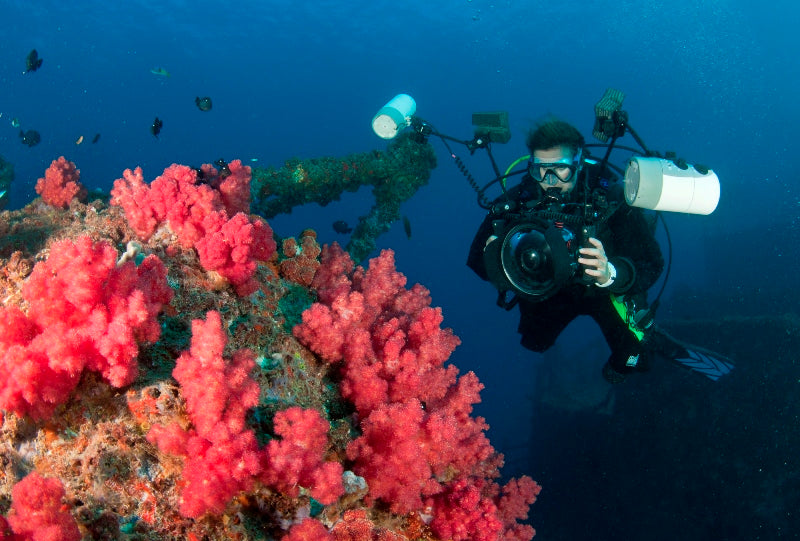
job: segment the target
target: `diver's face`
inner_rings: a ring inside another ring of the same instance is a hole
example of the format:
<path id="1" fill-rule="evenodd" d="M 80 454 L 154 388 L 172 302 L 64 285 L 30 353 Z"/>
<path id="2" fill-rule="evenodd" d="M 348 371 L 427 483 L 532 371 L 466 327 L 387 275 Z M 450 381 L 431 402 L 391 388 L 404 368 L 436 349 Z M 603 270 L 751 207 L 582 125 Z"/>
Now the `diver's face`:
<path id="1" fill-rule="evenodd" d="M 565 146 L 559 146 L 546 149 L 534 150 L 533 155 L 533 163 L 530 169 L 531 176 L 538 181 L 540 186 L 543 190 L 554 189 L 560 189 L 561 193 L 570 193 L 576 185 L 575 169 L 573 164 L 574 156 L 570 149 Z"/>

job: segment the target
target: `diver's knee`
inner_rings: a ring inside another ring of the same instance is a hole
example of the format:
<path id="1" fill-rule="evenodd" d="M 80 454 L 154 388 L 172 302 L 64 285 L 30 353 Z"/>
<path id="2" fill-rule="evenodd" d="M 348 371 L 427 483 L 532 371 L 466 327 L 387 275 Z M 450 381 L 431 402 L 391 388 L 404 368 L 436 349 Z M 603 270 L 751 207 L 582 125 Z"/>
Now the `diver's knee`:
<path id="1" fill-rule="evenodd" d="M 554 345 L 555 340 L 538 340 L 532 336 L 523 335 L 520 342 L 523 347 L 530 350 L 535 352 L 540 353 L 544 352 Z"/>

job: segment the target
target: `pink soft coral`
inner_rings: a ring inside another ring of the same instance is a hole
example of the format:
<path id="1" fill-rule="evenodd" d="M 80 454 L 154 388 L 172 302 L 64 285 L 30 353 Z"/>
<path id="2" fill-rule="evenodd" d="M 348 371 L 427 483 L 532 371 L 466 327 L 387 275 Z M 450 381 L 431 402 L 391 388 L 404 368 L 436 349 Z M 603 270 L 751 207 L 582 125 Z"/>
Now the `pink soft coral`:
<path id="1" fill-rule="evenodd" d="M 337 522 L 330 532 L 333 541 L 404 541 L 410 538 L 378 526 L 367 517 L 367 512 L 363 509 L 352 509 L 345 511 L 341 520 Z"/>
<path id="2" fill-rule="evenodd" d="M 404 403 L 386 404 L 374 410 L 361 424 L 363 434 L 348 446 L 348 458 L 355 461 L 354 471 L 366 479 L 369 487 L 369 500 L 380 499 L 390 503 L 394 512 L 403 513 L 424 508 L 423 498 L 440 492 L 443 486 L 434 478 L 432 468 L 425 454 L 425 438 L 423 426 L 425 414 L 421 403 L 415 399 Z"/>
<path id="3" fill-rule="evenodd" d="M 348 257 L 336 244 L 323 250 L 322 266 L 315 279 L 321 301 L 303 313 L 303 323 L 294 328 L 295 335 L 328 362 L 342 363 L 342 394 L 353 402 L 362 420 L 362 436 L 348 446 L 348 457 L 355 462 L 354 471 L 366 479 L 370 488 L 369 497 L 385 500 L 397 513 L 423 509 L 423 499 L 442 490 L 441 481 L 456 471 L 465 475 L 491 473 L 494 451 L 483 433 L 487 426 L 483 419 L 470 417 L 472 404 L 479 401 L 480 384 L 472 373 L 458 379 L 456 367 L 443 365 L 459 341 L 449 329 L 441 329 L 441 309 L 430 307 L 430 294 L 420 285 L 405 290 L 405 277 L 395 270 L 392 251 L 386 250 L 371 262 L 368 270 L 358 267 L 349 278 L 338 272 L 351 267 L 344 259 Z"/>
<path id="4" fill-rule="evenodd" d="M 319 301 L 303 313 L 303 322 L 294 329 L 295 336 L 326 361 L 342 367 L 341 394 L 353 402 L 361 419 L 362 435 L 347 446 L 348 458 L 354 462 L 353 471 L 366 479 L 369 487 L 367 502 L 378 498 L 389 504 L 392 511 L 399 513 L 429 510 L 443 538 L 496 540 L 503 536 L 520 540 L 532 537 L 534 530 L 515 524 L 532 501 L 529 478 L 510 487 L 502 500 L 497 498 L 501 488 L 490 479 L 497 477 L 502 458 L 492 447 L 484 434 L 488 427 L 483 418 L 471 416 L 473 404 L 479 402 L 482 386 L 473 372 L 458 377 L 456 367 L 444 365 L 459 341 L 449 329 L 441 329 L 441 309 L 430 307 L 430 293 L 420 285 L 405 289 L 406 278 L 395 270 L 393 254 L 389 249 L 370 261 L 369 269 L 354 267 L 346 254 L 335 244 L 323 250 L 321 266 L 312 285 L 317 289 Z"/>
<path id="5" fill-rule="evenodd" d="M 7 538 L 15 540 L 48 541 L 80 541 L 81 534 L 76 522 L 63 503 L 65 493 L 62 483 L 56 478 L 44 478 L 34 471 L 12 488 L 12 505 L 8 518 L 8 522 L 15 535 Z"/>
<path id="6" fill-rule="evenodd" d="M 111 203 L 122 207 L 130 224 L 142 240 L 148 240 L 161 224 L 168 224 L 183 248 L 196 248 L 204 269 L 217 272 L 232 284 L 241 297 L 256 291 L 258 285 L 254 277 L 258 261 L 266 261 L 276 252 L 276 246 L 269 224 L 258 218 L 250 218 L 246 213 L 249 209 L 250 169 L 236 160 L 229 164 L 230 175 L 222 176 L 211 165 L 204 165 L 200 172 L 187 166 L 174 164 L 169 167 L 148 186 L 144 183 L 141 168 L 125 171 L 122 178 L 114 182 Z"/>
<path id="7" fill-rule="evenodd" d="M 49 417 L 57 406 L 65 401 L 77 383 L 83 370 L 97 371 L 113 386 L 122 387 L 132 383 L 138 372 L 138 343 L 156 341 L 161 333 L 157 318 L 162 306 L 171 300 L 173 294 L 166 281 L 166 268 L 156 256 L 147 256 L 137 268 L 132 260 L 117 266 L 117 251 L 105 241 L 94 243 L 87 235 L 73 240 L 66 239 L 52 244 L 48 259 L 37 264 L 21 291 L 29 306 L 27 315 L 15 307 L 0 309 L 0 408 L 38 419 Z"/>
<path id="8" fill-rule="evenodd" d="M 54 160 L 45 172 L 45 176 L 38 179 L 35 189 L 45 203 L 54 207 L 61 208 L 67 208 L 74 197 L 80 201 L 85 201 L 88 193 L 84 186 L 80 183 L 80 172 L 74 163 L 66 160 L 64 155 Z"/>
<path id="9" fill-rule="evenodd" d="M 142 168 L 137 166 L 134 170 L 126 169 L 123 173 L 123 177 L 115 181 L 111 194 L 111 204 L 121 207 L 125 213 L 127 221 L 139 238 L 146 241 L 150 238 L 164 219 L 166 214 L 164 210 L 154 205 L 150 198 L 150 188 L 144 180 Z"/>
<path id="10" fill-rule="evenodd" d="M 246 296 L 252 293 L 258 288 L 258 284 L 253 278 L 257 265 L 256 261 L 265 261 L 276 251 L 276 243 L 272 237 L 272 230 L 263 220 L 257 219 L 251 221 L 244 213 L 238 213 L 228 221 L 226 213 L 217 212 L 210 215 L 205 222 L 206 234 L 196 242 L 195 246 L 203 268 L 217 272 L 228 280 L 235 288 L 239 296 Z"/>
<path id="11" fill-rule="evenodd" d="M 184 488 L 181 494 L 180 511 L 184 516 L 197 518 L 207 512 L 221 513 L 232 497 L 240 491 L 250 489 L 262 469 L 261 458 L 254 432 L 246 427 L 245 419 L 247 411 L 258 404 L 259 386 L 249 375 L 255 364 L 252 353 L 248 350 L 239 350 L 229 359 L 222 357 L 227 338 L 218 312 L 209 311 L 205 321 L 193 320 L 191 349 L 178 358 L 173 374 L 179 382 L 193 428 L 187 431 L 174 424 L 167 426 L 155 425 L 148 434 L 148 440 L 158 445 L 163 452 L 186 456 L 183 474 Z"/>
<path id="12" fill-rule="evenodd" d="M 225 178 L 221 177 L 213 166 L 203 165 L 201 169 L 202 180 L 197 170 L 185 165 L 172 164 L 148 186 L 144 181 L 141 168 L 124 170 L 123 177 L 114 182 L 111 203 L 122 207 L 129 222 L 143 241 L 147 240 L 161 223 L 168 223 L 172 231 L 176 233 L 182 246 L 189 248 L 206 234 L 205 218 L 212 213 L 223 211 L 230 216 L 240 212 L 249 212 L 249 198 L 250 168 L 241 165 L 239 160 L 230 163 L 231 174 Z"/>
<path id="13" fill-rule="evenodd" d="M 529 541 L 535 536 L 535 531 L 531 526 L 515 522 L 527 518 L 529 506 L 534 503 L 541 489 L 537 483 L 527 476 L 517 479 L 512 479 L 501 489 L 494 483 L 461 478 L 450 484 L 445 491 L 432 498 L 432 507 L 436 510 L 430 527 L 438 537 L 455 541 Z"/>
<path id="14" fill-rule="evenodd" d="M 430 293 L 419 284 L 405 290 L 405 277 L 394 269 L 394 259 L 392 250 L 384 250 L 380 256 L 370 261 L 369 271 L 358 267 L 350 278 L 341 271 L 352 267 L 349 257 L 336 243 L 322 251 L 322 265 L 312 285 L 318 292 L 320 302 L 316 303 L 303 314 L 303 322 L 294 329 L 295 335 L 325 360 L 332 363 L 343 361 L 344 377 L 341 393 L 355 404 L 362 417 L 380 404 L 416 398 L 423 402 L 442 397 L 456 377 L 456 368 L 443 366 L 460 341 L 449 329 L 441 329 L 442 316 L 440 308 L 430 308 Z"/>
<path id="15" fill-rule="evenodd" d="M 343 467 L 337 462 L 325 462 L 324 456 L 328 446 L 327 436 L 329 424 L 317 410 L 294 407 L 276 413 L 274 419 L 275 433 L 283 439 L 270 441 L 267 447 L 267 468 L 264 475 L 264 482 L 293 497 L 298 495 L 300 486 L 309 488 L 312 497 L 325 505 L 333 504 L 344 492 L 342 480 Z"/>
<path id="16" fill-rule="evenodd" d="M 14 541 L 14 535 L 6 519 L 2 516 L 0 516 L 0 541 Z"/>
<path id="17" fill-rule="evenodd" d="M 433 531 L 439 538 L 455 541 L 497 541 L 504 525 L 497 515 L 497 508 L 491 500 L 483 497 L 479 488 L 467 479 L 460 479 L 450 485 L 445 493 L 439 496 L 438 500 L 437 511 L 431 524 Z"/>
<path id="18" fill-rule="evenodd" d="M 282 538 L 281 541 L 334 541 L 323 524 L 317 520 L 312 518 L 307 518 L 300 523 L 294 525 L 290 528 L 289 533 Z"/>
<path id="19" fill-rule="evenodd" d="M 298 495 L 300 486 L 308 488 L 312 496 L 324 504 L 330 504 L 343 494 L 342 467 L 338 462 L 326 461 L 328 422 L 316 411 L 294 407 L 277 413 L 274 419 L 276 435 L 282 439 L 272 440 L 264 450 L 258 448 L 254 431 L 246 426 L 246 412 L 258 404 L 259 386 L 249 375 L 256 363 L 250 350 L 239 350 L 229 358 L 222 357 L 227 340 L 219 312 L 209 311 L 205 321 L 193 320 L 191 349 L 178 358 L 173 375 L 180 384 L 192 428 L 186 431 L 175 422 L 167 426 L 154 425 L 146 437 L 164 452 L 186 457 L 183 475 L 184 488 L 181 494 L 180 511 L 184 516 L 196 518 L 206 513 L 220 514 L 237 492 L 250 490 L 258 479 L 293 498 Z"/>
<path id="20" fill-rule="evenodd" d="M 243 165 L 241 160 L 236 159 L 227 164 L 227 169 L 222 174 L 209 164 L 204 164 L 201 168 L 205 180 L 219 191 L 223 203 L 226 211 L 229 215 L 234 215 L 240 212 L 249 213 L 250 203 L 250 181 L 252 172 L 251 167 Z"/>

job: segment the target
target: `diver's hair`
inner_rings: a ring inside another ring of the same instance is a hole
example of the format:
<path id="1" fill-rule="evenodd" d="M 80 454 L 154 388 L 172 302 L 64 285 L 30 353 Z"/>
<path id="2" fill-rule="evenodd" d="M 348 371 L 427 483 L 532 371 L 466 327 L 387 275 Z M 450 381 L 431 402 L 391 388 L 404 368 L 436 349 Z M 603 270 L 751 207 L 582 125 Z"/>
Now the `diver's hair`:
<path id="1" fill-rule="evenodd" d="M 564 121 L 554 117 L 549 117 L 544 120 L 540 121 L 535 127 L 531 129 L 526 138 L 526 144 L 531 154 L 536 150 L 541 150 L 561 146 L 565 146 L 571 149 L 573 155 L 577 154 L 578 150 L 584 146 L 585 140 L 581 133 L 572 125 Z"/>

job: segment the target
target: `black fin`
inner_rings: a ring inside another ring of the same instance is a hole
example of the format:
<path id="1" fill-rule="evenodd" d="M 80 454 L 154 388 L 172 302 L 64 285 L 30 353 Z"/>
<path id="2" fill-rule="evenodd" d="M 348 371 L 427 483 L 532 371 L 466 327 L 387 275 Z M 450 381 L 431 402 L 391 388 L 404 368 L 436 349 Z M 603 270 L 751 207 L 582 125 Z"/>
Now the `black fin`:
<path id="1" fill-rule="evenodd" d="M 676 339 L 660 327 L 654 327 L 645 339 L 648 343 L 651 350 L 657 355 L 666 358 L 677 365 L 699 373 L 714 381 L 731 372 L 734 367 L 732 360 L 722 355 L 701 347 L 689 344 Z"/>
<path id="2" fill-rule="evenodd" d="M 671 359 L 675 362 L 693 371 L 699 372 L 715 382 L 722 376 L 729 373 L 734 367 L 733 363 L 726 359 L 719 358 L 707 352 L 691 350 L 687 348 L 687 356 Z"/>

